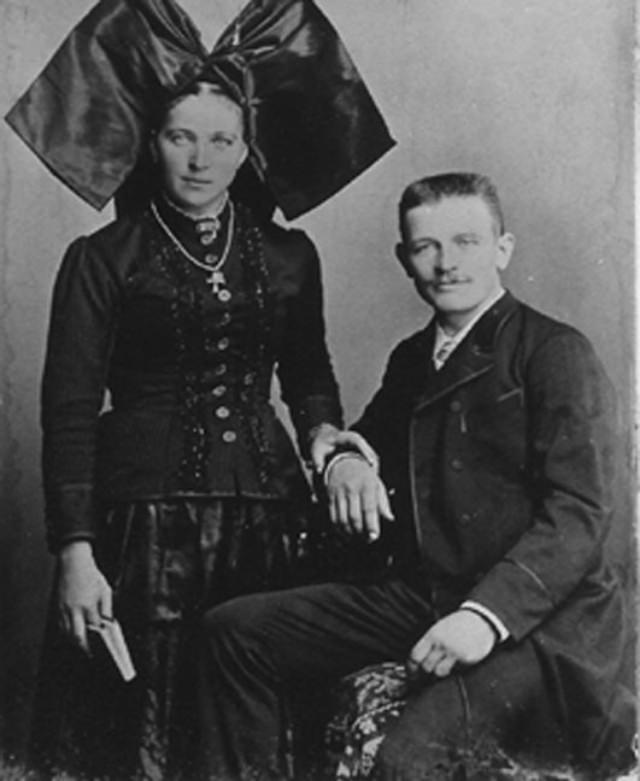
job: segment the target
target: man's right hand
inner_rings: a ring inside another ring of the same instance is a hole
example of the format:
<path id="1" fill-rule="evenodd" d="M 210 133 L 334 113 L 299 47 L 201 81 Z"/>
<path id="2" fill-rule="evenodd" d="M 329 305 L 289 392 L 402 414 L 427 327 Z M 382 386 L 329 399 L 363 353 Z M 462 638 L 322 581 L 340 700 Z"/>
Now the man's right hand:
<path id="1" fill-rule="evenodd" d="M 103 619 L 112 617 L 112 591 L 106 579 L 96 565 L 90 543 L 83 541 L 74 541 L 65 546 L 58 555 L 59 567 L 57 590 L 59 617 L 62 628 L 85 652 L 89 652 L 87 637 L 87 626 L 92 625 L 99 626 Z"/>
<path id="2" fill-rule="evenodd" d="M 362 534 L 372 541 L 380 537 L 382 519 L 392 521 L 393 517 L 386 489 L 374 468 L 361 457 L 357 455 L 341 457 L 334 465 L 329 465 L 327 484 L 330 516 L 333 523 L 340 525 L 346 532 Z"/>

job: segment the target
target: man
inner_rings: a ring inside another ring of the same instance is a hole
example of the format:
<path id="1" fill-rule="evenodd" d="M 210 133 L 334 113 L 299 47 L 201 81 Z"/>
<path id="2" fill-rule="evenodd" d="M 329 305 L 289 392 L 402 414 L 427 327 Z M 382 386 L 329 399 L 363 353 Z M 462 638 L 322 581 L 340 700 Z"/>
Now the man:
<path id="1" fill-rule="evenodd" d="M 421 297 L 436 311 L 430 324 L 394 349 L 381 387 L 354 428 L 379 454 L 381 476 L 359 455 L 345 452 L 333 458 L 325 470 L 332 521 L 353 533 L 390 541 L 394 562 L 386 574 L 361 583 L 333 583 L 234 600 L 207 615 L 203 677 L 212 696 L 206 702 L 210 767 L 222 778 L 281 778 L 282 718 L 288 695 L 302 683 L 326 684 L 364 666 L 386 660 L 405 660 L 413 682 L 408 704 L 387 734 L 376 759 L 375 778 L 408 781 L 450 777 L 463 765 L 471 778 L 475 759 L 494 750 L 542 765 L 575 764 L 596 778 L 628 762 L 634 725 L 633 699 L 620 682 L 627 635 L 622 593 L 605 561 L 604 539 L 612 514 L 612 465 L 616 443 L 613 389 L 585 336 L 521 303 L 502 288 L 500 274 L 510 262 L 515 240 L 505 230 L 496 189 L 487 178 L 473 174 L 444 174 L 412 183 L 401 196 L 399 259 Z"/>

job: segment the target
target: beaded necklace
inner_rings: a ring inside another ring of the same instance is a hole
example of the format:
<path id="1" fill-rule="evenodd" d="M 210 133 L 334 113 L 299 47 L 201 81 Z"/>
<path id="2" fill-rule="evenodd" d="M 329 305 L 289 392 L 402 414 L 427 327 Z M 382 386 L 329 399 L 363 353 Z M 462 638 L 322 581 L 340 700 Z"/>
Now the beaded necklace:
<path id="1" fill-rule="evenodd" d="M 230 210 L 226 241 L 222 254 L 213 262 L 209 263 L 201 261 L 188 251 L 169 227 L 159 213 L 156 204 L 152 201 L 150 207 L 155 220 L 167 236 L 184 257 L 197 267 L 210 273 L 205 282 L 211 286 L 211 292 L 224 302 L 229 300 L 231 294 L 226 288 L 226 279 L 222 269 L 228 257 L 233 237 L 235 212 L 233 201 L 229 201 Z"/>

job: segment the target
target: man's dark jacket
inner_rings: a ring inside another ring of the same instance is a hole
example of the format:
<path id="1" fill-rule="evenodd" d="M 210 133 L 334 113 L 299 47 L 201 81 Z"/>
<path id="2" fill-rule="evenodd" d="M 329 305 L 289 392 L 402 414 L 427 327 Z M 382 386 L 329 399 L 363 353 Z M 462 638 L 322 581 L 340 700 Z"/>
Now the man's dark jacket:
<path id="1" fill-rule="evenodd" d="M 613 389 L 588 340 L 576 330 L 527 307 L 506 293 L 477 323 L 438 373 L 430 366 L 436 327 L 434 321 L 394 349 L 381 387 L 356 426 L 381 456 L 382 476 L 393 497 L 399 569 L 413 572 L 421 586 L 427 587 L 441 615 L 452 611 L 467 598 L 493 611 L 511 633 L 508 642 L 532 641 L 577 758 L 596 763 L 619 746 L 628 750 L 634 726 L 632 697 L 619 683 L 627 639 L 625 609 L 621 589 L 605 561 L 604 540 L 614 515 L 612 490 L 616 445 L 616 417 Z"/>

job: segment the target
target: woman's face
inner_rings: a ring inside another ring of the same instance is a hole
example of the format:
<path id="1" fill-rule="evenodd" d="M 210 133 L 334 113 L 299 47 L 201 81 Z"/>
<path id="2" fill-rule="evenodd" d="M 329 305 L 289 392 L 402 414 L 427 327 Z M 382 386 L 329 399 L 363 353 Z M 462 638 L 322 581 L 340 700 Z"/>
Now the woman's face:
<path id="1" fill-rule="evenodd" d="M 154 141 L 156 156 L 165 190 L 170 199 L 183 209 L 194 216 L 204 215 L 216 209 L 223 201 L 226 191 L 247 154 L 247 148 L 243 138 L 243 121 L 241 109 L 229 99 L 216 93 L 205 92 L 200 94 L 186 96 L 170 109 Z"/>

